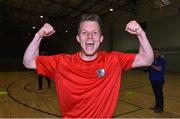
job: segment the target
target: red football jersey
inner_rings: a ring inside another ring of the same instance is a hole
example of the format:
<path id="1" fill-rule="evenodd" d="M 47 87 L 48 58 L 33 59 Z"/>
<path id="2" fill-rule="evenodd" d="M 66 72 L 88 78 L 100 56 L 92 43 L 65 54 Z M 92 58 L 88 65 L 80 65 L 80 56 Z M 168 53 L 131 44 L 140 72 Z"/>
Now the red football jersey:
<path id="1" fill-rule="evenodd" d="M 72 55 L 62 54 L 50 56 L 38 56 L 36 60 L 37 73 L 47 76 L 55 81 L 56 89 L 58 97 L 58 100 L 60 104 L 61 112 L 63 117 L 81 117 L 92 118 L 94 117 L 99 118 L 108 117 L 112 117 L 118 98 L 121 79 L 121 75 L 124 70 L 130 69 L 135 58 L 135 54 L 130 54 L 118 52 L 104 52 L 100 51 L 102 52 L 98 52 L 98 55 L 96 59 L 92 61 L 83 61 L 80 57 L 80 52 Z"/>

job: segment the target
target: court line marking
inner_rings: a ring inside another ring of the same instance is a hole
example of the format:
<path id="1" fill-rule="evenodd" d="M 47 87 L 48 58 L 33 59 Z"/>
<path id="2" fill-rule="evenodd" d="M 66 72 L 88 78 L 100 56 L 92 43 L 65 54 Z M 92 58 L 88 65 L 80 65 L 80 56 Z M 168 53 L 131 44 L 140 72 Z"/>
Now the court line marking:
<path id="1" fill-rule="evenodd" d="M 15 97 L 12 96 L 9 90 L 11 86 L 21 80 L 25 80 L 24 79 L 21 79 L 17 80 L 8 85 L 7 89 L 8 95 L 8 96 L 16 102 L 26 107 L 40 112 L 50 115 L 54 116 L 59 117 L 61 118 L 62 116 L 56 114 L 50 113 L 46 111 L 40 110 L 38 109 L 23 103 L 15 98 Z"/>

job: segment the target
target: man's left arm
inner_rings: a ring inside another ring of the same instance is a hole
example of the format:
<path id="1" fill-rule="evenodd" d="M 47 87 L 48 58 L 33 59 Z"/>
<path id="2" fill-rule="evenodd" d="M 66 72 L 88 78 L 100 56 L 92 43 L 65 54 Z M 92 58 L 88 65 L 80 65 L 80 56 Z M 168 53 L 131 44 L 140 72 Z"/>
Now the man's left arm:
<path id="1" fill-rule="evenodd" d="M 144 66 L 148 66 L 152 64 L 154 57 L 152 48 L 147 38 L 145 33 L 139 24 L 135 21 L 130 21 L 127 25 L 125 30 L 130 33 L 133 34 L 137 35 L 138 38 L 140 43 L 139 52 L 140 53 L 137 53 L 134 61 L 132 65 L 132 68 Z"/>

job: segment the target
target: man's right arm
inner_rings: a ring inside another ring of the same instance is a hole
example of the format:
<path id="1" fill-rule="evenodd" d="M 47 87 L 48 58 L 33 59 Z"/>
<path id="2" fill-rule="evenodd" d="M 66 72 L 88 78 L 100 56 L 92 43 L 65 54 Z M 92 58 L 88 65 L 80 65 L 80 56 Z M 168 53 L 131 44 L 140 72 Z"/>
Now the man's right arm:
<path id="1" fill-rule="evenodd" d="M 39 54 L 39 47 L 42 37 L 41 37 L 37 34 L 36 34 L 33 39 L 32 41 L 27 48 L 24 55 L 23 59 L 23 63 L 26 68 L 32 69 L 36 69 L 35 60 L 36 58 Z"/>
<path id="2" fill-rule="evenodd" d="M 32 69 L 36 69 L 36 65 L 35 60 L 36 58 L 39 54 L 39 49 L 40 43 L 43 37 L 46 37 L 51 35 L 55 33 L 54 29 L 53 28 L 50 24 L 46 23 L 45 23 L 43 27 L 36 33 L 32 41 L 27 48 L 24 55 L 23 59 L 23 63 L 26 68 Z"/>

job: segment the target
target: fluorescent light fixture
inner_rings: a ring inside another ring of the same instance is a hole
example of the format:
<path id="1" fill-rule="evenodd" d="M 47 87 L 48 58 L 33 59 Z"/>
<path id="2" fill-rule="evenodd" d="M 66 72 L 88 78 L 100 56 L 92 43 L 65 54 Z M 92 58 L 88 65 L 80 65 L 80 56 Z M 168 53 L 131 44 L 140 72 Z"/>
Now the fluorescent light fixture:
<path id="1" fill-rule="evenodd" d="M 169 6 L 171 4 L 171 0 L 148 0 L 151 4 L 152 7 L 156 9 L 157 8 L 161 8 L 167 6 Z"/>
<path id="2" fill-rule="evenodd" d="M 155 6 L 155 8 L 159 8 L 167 6 L 168 6 L 172 3 L 168 0 L 153 0 L 153 2 Z"/>
<path id="3" fill-rule="evenodd" d="M 168 0 L 162 0 L 162 2 L 166 5 L 170 5 L 172 3 Z"/>

